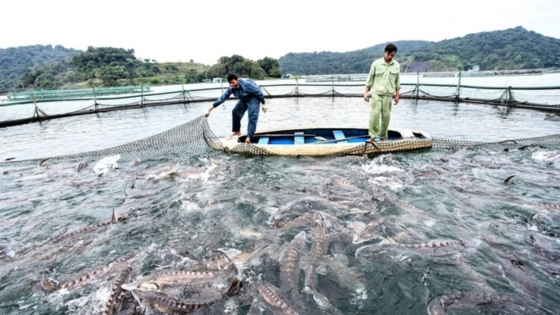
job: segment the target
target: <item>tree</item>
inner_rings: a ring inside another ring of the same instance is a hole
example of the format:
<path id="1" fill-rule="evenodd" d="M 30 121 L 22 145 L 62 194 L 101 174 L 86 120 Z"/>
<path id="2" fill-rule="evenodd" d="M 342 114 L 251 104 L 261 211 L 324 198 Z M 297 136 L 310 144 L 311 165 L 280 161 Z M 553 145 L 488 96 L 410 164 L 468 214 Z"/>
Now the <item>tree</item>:
<path id="1" fill-rule="evenodd" d="M 281 78 L 282 77 L 282 73 L 280 69 L 278 68 L 272 68 L 268 74 L 269 77 L 277 78 Z"/>
<path id="2" fill-rule="evenodd" d="M 197 74 L 197 82 L 202 82 L 209 77 L 207 77 L 207 72 L 202 72 Z"/>
<path id="3" fill-rule="evenodd" d="M 186 83 L 194 83 L 199 82 L 197 79 L 197 71 L 194 69 L 190 69 L 185 76 Z"/>
<path id="4" fill-rule="evenodd" d="M 272 77 L 281 77 L 281 73 L 279 69 L 279 65 L 278 60 L 268 57 L 263 58 L 265 59 L 261 59 L 257 61 L 257 62 L 261 68 L 265 71 L 267 76 Z M 271 75 L 271 70 L 276 69 L 274 72 L 275 76 Z M 279 75 L 277 74 L 280 73 Z"/>
<path id="5" fill-rule="evenodd" d="M 207 76 L 210 78 L 220 77 L 224 77 L 226 76 L 228 72 L 225 64 L 216 64 L 212 66 L 207 70 Z"/>

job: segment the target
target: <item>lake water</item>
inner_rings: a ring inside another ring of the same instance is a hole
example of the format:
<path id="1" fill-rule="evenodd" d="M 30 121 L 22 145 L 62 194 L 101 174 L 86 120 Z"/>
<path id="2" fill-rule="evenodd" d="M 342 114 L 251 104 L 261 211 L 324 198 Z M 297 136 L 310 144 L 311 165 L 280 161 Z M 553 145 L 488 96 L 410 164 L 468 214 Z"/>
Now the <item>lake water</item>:
<path id="1" fill-rule="evenodd" d="M 449 314 L 491 313 L 496 314 L 548 314 L 560 309 L 558 285 L 560 270 L 560 213 L 553 205 L 560 205 L 560 144 L 524 147 L 512 143 L 507 150 L 482 148 L 440 151 L 434 150 L 367 157 L 333 157 L 325 158 L 255 157 L 212 152 L 215 165 L 203 157 L 139 162 L 119 161 L 119 167 L 98 177 L 92 163 L 78 173 L 76 162 L 48 167 L 0 165 L 0 314 L 100 314 L 107 300 L 111 284 L 126 264 L 109 264 L 131 253 L 138 253 L 128 263 L 134 270 L 132 280 L 163 271 L 192 269 L 193 257 L 206 258 L 219 248 L 229 253 L 259 251 L 250 262 L 239 261 L 250 301 L 237 303 L 237 314 L 248 314 L 252 297 L 266 305 L 251 282 L 257 278 L 276 287 L 287 304 L 305 314 L 427 314 L 429 306 L 459 291 L 467 293 L 446 308 Z M 193 103 L 72 117 L 0 129 L 0 158 L 31 159 L 103 149 L 152 136 L 201 116 L 210 103 Z M 391 126 L 424 130 L 435 138 L 489 142 L 560 134 L 560 122 L 545 120 L 545 112 L 480 105 L 404 100 L 393 108 Z M 359 98 L 304 98 L 270 98 L 268 112 L 260 116 L 258 129 L 308 125 L 367 125 L 369 105 Z M 290 290 L 282 270 L 283 253 L 302 230 L 307 235 L 301 253 L 299 282 Z M 235 103 L 233 99 L 211 113 L 207 123 L 219 138 L 231 133 L 231 109 Z M 104 271 L 75 288 L 44 293 L 40 285 L 45 278 L 65 284 L 106 265 Z M 130 220 L 78 234 L 62 241 L 47 242 L 51 239 L 109 220 L 113 209 Z M 319 234 L 312 220 L 320 220 L 325 227 L 327 245 L 322 256 L 312 255 Z M 316 280 L 314 296 L 306 294 L 304 269 Z M 503 82 L 531 80 L 546 76 L 483 78 Z M 283 227 L 269 225 L 272 215 L 283 209 Z M 435 249 L 411 245 L 449 241 L 451 245 Z M 361 228 L 381 222 L 369 235 Z M 209 314 L 223 313 L 223 308 L 215 308 Z M 174 91 L 177 86 L 156 88 Z M 316 303 L 321 295 L 328 303 Z M 189 173 L 194 168 L 205 173 Z M 246 129 L 246 116 L 241 128 Z"/>

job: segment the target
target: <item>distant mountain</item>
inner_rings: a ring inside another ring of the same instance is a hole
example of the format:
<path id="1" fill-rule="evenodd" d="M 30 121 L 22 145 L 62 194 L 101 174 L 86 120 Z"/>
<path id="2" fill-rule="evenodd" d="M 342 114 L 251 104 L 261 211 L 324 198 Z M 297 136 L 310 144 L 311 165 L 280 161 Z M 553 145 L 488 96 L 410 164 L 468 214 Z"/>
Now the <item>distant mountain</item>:
<path id="1" fill-rule="evenodd" d="M 80 53 L 79 50 L 68 48 L 58 45 L 54 46 L 50 45 L 34 45 L 30 46 L 13 47 L 4 49 L 0 49 L 0 90 L 12 88 L 19 80 L 22 75 L 35 66 L 48 64 L 68 59 Z"/>
<path id="2" fill-rule="evenodd" d="M 547 37 L 519 26 L 515 28 L 497 31 L 470 34 L 463 37 L 446 40 L 429 45 L 420 50 L 413 50 L 410 61 L 421 62 L 429 61 L 431 65 L 427 68 L 432 71 L 453 70 L 467 70 L 475 65 L 479 65 L 480 70 L 505 70 L 547 68 L 560 67 L 560 40 L 552 37 Z"/>
<path id="3" fill-rule="evenodd" d="M 396 59 L 401 63 L 402 71 L 412 72 L 421 71 L 450 71 L 467 70 L 478 64 L 481 70 L 503 70 L 549 68 L 560 68 L 560 39 L 544 36 L 535 32 L 526 30 L 522 26 L 505 30 L 470 34 L 466 36 L 437 42 L 417 41 L 394 41 L 399 49 Z M 322 52 L 318 53 L 289 53 L 279 59 L 280 68 L 283 73 L 299 74 L 332 74 L 367 73 L 373 60 L 381 57 L 386 42 L 369 48 L 343 53 Z"/>
<path id="4" fill-rule="evenodd" d="M 303 74 L 307 75 L 326 74 L 342 74 L 361 73 L 368 72 L 372 62 L 374 59 L 382 57 L 384 49 L 387 43 L 382 43 L 368 48 L 342 53 L 331 52 L 295 53 L 290 53 L 278 59 L 282 73 L 289 74 Z M 406 54 L 414 50 L 420 49 L 432 43 L 427 41 L 395 41 L 394 44 L 397 45 L 399 54 Z"/>

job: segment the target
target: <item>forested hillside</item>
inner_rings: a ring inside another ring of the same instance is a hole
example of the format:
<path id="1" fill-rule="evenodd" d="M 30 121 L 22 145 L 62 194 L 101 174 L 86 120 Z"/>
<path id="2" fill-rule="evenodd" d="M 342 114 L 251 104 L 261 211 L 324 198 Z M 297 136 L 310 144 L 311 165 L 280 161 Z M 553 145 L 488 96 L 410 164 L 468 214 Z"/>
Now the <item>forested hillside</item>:
<path id="1" fill-rule="evenodd" d="M 279 69 L 279 65 L 276 59 L 268 57 L 255 61 L 243 57 L 239 55 L 227 56 L 220 58 L 219 62 L 211 67 L 191 61 L 187 63 L 159 63 L 152 59 L 139 60 L 135 57 L 133 49 L 128 49 L 109 47 L 90 47 L 85 51 L 81 52 L 69 59 L 51 63 L 43 63 L 29 69 L 22 75 L 12 87 L 26 88 L 53 89 L 65 86 L 69 88 L 86 85 L 109 86 L 148 84 L 148 85 L 194 83 L 217 77 L 223 77 L 230 72 L 236 72 L 239 76 L 260 79 L 267 77 L 279 78 L 282 74 Z"/>
<path id="2" fill-rule="evenodd" d="M 433 61 L 432 70 L 466 70 L 474 65 L 479 65 L 481 70 L 503 70 L 549 68 L 560 67 L 560 39 L 544 36 L 535 32 L 526 30 L 521 26 L 516 28 L 498 31 L 470 34 L 464 37 L 441 41 L 427 46 L 420 50 L 415 50 L 411 54 L 415 61 Z"/>
<path id="3" fill-rule="evenodd" d="M 117 80 L 131 80 L 138 77 L 149 77 L 159 73 L 160 69 L 154 61 L 147 60 L 141 61 L 136 58 L 132 49 L 126 50 L 121 48 L 105 47 L 93 48 L 95 47 L 88 47 L 87 51 L 81 52 L 70 59 L 46 65 L 36 67 L 26 72 L 21 78 L 20 85 L 24 87 L 47 88 L 53 88 L 61 86 L 68 83 L 76 83 L 91 80 L 101 81 L 103 85 L 108 86 L 117 85 Z"/>
<path id="4" fill-rule="evenodd" d="M 81 51 L 68 48 L 58 45 L 53 47 L 52 45 L 35 45 L 31 46 L 13 47 L 4 49 L 0 49 L 0 90 L 13 87 L 19 80 L 21 75 L 22 75 L 31 68 L 39 65 L 52 63 L 67 59 L 76 55 Z"/>
<path id="5" fill-rule="evenodd" d="M 342 74 L 361 73 L 368 72 L 373 60 L 382 56 L 385 47 L 387 43 L 383 43 L 364 49 L 342 53 L 331 52 L 295 53 L 290 53 L 278 59 L 282 73 L 301 74 L 311 75 L 320 74 Z M 406 54 L 416 49 L 420 49 L 432 43 L 425 41 L 396 41 L 395 43 L 398 47 L 399 54 Z"/>
<path id="6" fill-rule="evenodd" d="M 402 70 L 417 71 L 417 65 L 423 65 L 419 71 L 450 71 L 467 70 L 478 64 L 481 70 L 506 70 L 548 68 L 560 68 L 560 39 L 544 36 L 535 32 L 526 30 L 522 26 L 510 29 L 472 34 L 462 37 L 436 42 L 410 41 L 399 41 L 393 42 L 400 48 L 396 58 L 401 64 Z M 291 53 L 279 58 L 280 67 L 283 73 L 302 74 L 326 74 L 367 73 L 373 60 L 382 56 L 385 44 L 381 44 L 366 49 L 342 53 L 323 52 L 319 53 Z"/>

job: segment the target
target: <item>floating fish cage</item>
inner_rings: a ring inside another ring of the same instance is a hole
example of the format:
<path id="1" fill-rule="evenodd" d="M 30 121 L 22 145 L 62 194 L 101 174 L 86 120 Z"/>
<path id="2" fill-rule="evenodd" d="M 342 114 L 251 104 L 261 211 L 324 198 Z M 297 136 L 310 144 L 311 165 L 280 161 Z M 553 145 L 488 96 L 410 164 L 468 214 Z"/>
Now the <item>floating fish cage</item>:
<path id="1" fill-rule="evenodd" d="M 121 94 L 133 94 L 150 92 L 150 87 L 142 85 L 140 86 L 129 86 L 105 87 L 82 89 L 71 89 L 49 90 L 37 90 L 31 89 L 20 92 L 9 92 L 7 96 L 8 102 L 13 101 L 42 101 L 63 100 L 75 98 L 90 98 L 95 96 L 99 96 Z"/>

